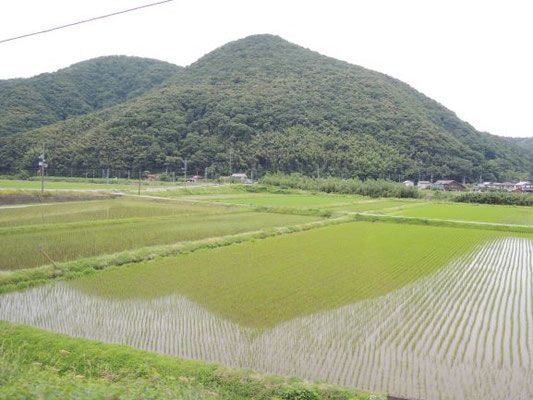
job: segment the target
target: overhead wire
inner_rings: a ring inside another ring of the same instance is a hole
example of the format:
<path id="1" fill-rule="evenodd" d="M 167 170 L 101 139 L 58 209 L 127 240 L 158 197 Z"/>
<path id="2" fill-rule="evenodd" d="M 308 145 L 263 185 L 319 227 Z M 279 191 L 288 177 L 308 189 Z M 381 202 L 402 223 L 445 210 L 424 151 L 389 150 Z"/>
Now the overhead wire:
<path id="1" fill-rule="evenodd" d="M 42 34 L 86 23 L 130 12 L 167 3 L 174 1 L 175 0 L 164 0 L 158 2 L 147 4 L 140 6 L 111 13 L 109 14 L 99 16 L 62 25 L 47 29 L 5 39 L 0 40 L 0 44 L 24 38 L 28 37 Z"/>

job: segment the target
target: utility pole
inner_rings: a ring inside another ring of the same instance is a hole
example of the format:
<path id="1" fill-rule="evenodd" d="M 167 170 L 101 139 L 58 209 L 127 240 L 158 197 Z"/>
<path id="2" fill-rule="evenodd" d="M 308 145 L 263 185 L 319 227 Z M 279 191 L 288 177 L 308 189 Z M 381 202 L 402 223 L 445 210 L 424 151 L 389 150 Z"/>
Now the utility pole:
<path id="1" fill-rule="evenodd" d="M 185 158 L 183 159 L 184 167 L 184 183 L 186 187 L 187 184 L 187 158 Z"/>
<path id="2" fill-rule="evenodd" d="M 39 157 L 39 164 L 41 175 L 41 193 L 44 194 L 44 182 L 45 168 L 48 166 L 45 159 L 45 146 L 43 143 L 42 149 L 42 153 Z"/>
<path id="3" fill-rule="evenodd" d="M 230 178 L 232 175 L 232 154 L 233 150 L 231 146 L 230 151 Z"/>
<path id="4" fill-rule="evenodd" d="M 139 174 L 138 189 L 138 195 L 140 195 L 141 189 L 141 170 L 139 167 Z"/>

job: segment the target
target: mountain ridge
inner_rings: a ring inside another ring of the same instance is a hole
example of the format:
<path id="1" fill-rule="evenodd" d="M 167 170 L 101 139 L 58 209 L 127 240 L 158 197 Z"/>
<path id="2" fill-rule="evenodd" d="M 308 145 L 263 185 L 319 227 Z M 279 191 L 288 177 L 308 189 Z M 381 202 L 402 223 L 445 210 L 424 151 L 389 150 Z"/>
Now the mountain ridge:
<path id="1" fill-rule="evenodd" d="M 30 168 L 38 140 L 51 143 L 51 162 L 60 167 L 87 168 L 91 166 L 125 169 L 177 169 L 177 157 L 187 157 L 192 168 L 202 169 L 209 167 L 218 173 L 227 173 L 230 148 L 234 153 L 234 168 L 261 173 L 270 171 L 299 172 L 309 175 L 320 173 L 346 177 L 427 176 L 478 179 L 480 174 L 488 180 L 528 178 L 533 165 L 533 153 L 499 137 L 477 131 L 442 105 L 395 78 L 319 54 L 288 42 L 274 35 L 253 35 L 219 47 L 165 80 L 165 84 L 151 89 L 133 99 L 106 109 L 23 133 L 3 144 L 16 169 Z M 88 154 L 74 160 L 71 152 Z M 59 146 L 56 142 L 61 137 L 69 142 Z"/>

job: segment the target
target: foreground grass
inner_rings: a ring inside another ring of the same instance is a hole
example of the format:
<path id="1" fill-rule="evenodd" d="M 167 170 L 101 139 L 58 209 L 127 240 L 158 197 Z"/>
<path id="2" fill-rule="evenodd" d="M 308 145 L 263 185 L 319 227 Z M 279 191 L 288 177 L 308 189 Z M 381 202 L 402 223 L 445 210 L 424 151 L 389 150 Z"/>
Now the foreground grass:
<path id="1" fill-rule="evenodd" d="M 471 221 L 525 225 L 533 225 L 533 209 L 529 207 L 494 205 L 460 204 L 446 203 L 427 203 L 415 208 L 405 209 L 393 212 L 390 214 L 409 217 L 418 217 L 436 219 L 462 220 Z"/>
<path id="2" fill-rule="evenodd" d="M 258 374 L 247 371 L 234 370 L 217 365 L 159 355 L 122 346 L 64 336 L 29 327 L 0 322 L 0 398 L 18 398 L 119 399 L 157 399 L 168 398 L 201 399 L 208 398 L 231 399 L 339 399 L 369 399 L 368 394 L 359 393 L 351 389 L 322 384 L 305 383 L 301 380 Z"/>
<path id="3" fill-rule="evenodd" d="M 273 326 L 296 317 L 380 296 L 436 271 L 455 257 L 467 253 L 484 241 L 502 235 L 502 233 L 476 229 L 407 225 L 391 223 L 358 222 L 320 228 L 231 246 L 199 251 L 191 254 L 164 258 L 138 264 L 127 268 L 113 269 L 72 282 L 75 286 L 92 294 L 116 299 L 127 298 L 154 298 L 176 293 L 182 294 L 223 317 L 249 327 L 264 328 Z"/>

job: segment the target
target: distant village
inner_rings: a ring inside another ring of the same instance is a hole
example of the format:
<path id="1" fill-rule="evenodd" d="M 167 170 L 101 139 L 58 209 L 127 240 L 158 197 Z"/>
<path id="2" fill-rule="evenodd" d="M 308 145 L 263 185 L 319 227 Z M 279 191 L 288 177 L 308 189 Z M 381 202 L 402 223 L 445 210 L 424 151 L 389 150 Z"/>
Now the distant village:
<path id="1" fill-rule="evenodd" d="M 434 182 L 426 181 L 418 181 L 415 186 L 415 181 L 407 180 L 402 183 L 409 187 L 416 187 L 419 189 L 428 189 L 448 191 L 465 191 L 469 190 L 475 192 L 488 192 L 492 191 L 505 192 L 516 192 L 533 193 L 533 183 L 526 181 L 521 181 L 516 183 L 506 182 L 485 182 L 477 184 L 471 187 L 469 187 L 454 180 L 438 180 Z"/>

